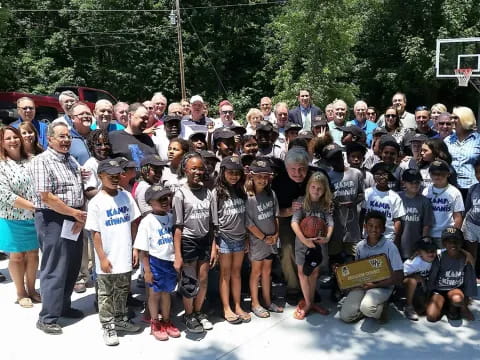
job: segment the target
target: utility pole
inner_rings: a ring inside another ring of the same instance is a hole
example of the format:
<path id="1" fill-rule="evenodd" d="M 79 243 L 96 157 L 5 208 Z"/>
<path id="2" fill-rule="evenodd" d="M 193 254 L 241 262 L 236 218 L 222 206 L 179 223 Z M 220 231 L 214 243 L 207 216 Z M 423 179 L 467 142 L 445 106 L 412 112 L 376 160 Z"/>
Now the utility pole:
<path id="1" fill-rule="evenodd" d="M 184 68 L 183 48 L 182 41 L 181 19 L 180 12 L 180 0 L 176 0 L 177 30 L 179 54 L 180 79 L 181 83 L 181 87 L 182 99 L 186 99 L 185 79 Z"/>

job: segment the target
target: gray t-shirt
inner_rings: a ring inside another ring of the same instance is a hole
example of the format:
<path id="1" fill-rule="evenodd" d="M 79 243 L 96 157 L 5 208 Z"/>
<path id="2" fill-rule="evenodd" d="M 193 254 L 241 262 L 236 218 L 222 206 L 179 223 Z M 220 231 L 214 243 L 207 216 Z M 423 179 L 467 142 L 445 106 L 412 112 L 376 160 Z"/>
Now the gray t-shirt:
<path id="1" fill-rule="evenodd" d="M 364 259 L 373 256 L 382 254 L 386 255 L 390 263 L 391 267 L 393 271 L 397 271 L 401 270 L 403 273 L 403 263 L 400 256 L 398 249 L 393 242 L 388 240 L 383 236 L 378 243 L 373 246 L 369 245 L 366 239 L 358 243 L 356 250 L 356 254 L 355 259 L 358 260 Z"/>
<path id="2" fill-rule="evenodd" d="M 319 208 L 314 206 L 311 210 L 307 211 L 302 207 L 302 208 L 294 212 L 293 217 L 292 215 L 291 223 L 296 223 L 300 224 L 303 219 L 310 216 L 315 216 L 320 218 L 326 222 L 327 226 L 333 226 L 334 223 L 332 215 L 325 211 Z M 305 197 L 300 197 L 295 201 L 298 202 L 303 203 Z"/>
<path id="3" fill-rule="evenodd" d="M 472 186 L 468 191 L 468 196 L 467 194 L 465 205 L 465 209 L 466 213 L 465 220 L 475 225 L 480 226 L 480 182 Z"/>
<path id="4" fill-rule="evenodd" d="M 212 194 L 210 190 L 204 187 L 197 189 L 192 189 L 186 184 L 176 190 L 173 200 L 174 226 L 183 226 L 182 237 L 193 238 L 200 238 L 204 237 L 209 233 L 212 216 Z"/>
<path id="5" fill-rule="evenodd" d="M 423 232 L 423 226 L 432 226 L 433 222 L 433 212 L 431 202 L 424 196 L 419 194 L 412 198 L 408 197 L 405 192 L 400 192 L 399 195 L 402 200 L 406 213 L 403 219 L 403 231 L 401 239 L 401 249 L 400 249 L 402 258 L 408 258 L 412 256 L 415 250 L 415 242 L 421 239 Z"/>
<path id="6" fill-rule="evenodd" d="M 143 217 L 145 216 L 152 211 L 152 209 L 150 205 L 145 201 L 145 193 L 147 189 L 151 186 L 150 184 L 143 180 L 138 183 L 138 184 L 135 189 L 135 193 L 134 196 Z"/>
<path id="7" fill-rule="evenodd" d="M 237 196 L 232 192 L 230 192 L 230 198 L 219 200 L 217 194 L 217 189 L 212 190 L 213 201 L 212 208 L 213 224 L 218 227 L 218 231 L 221 236 L 233 241 L 244 241 L 246 233 L 246 217 L 245 215 L 246 211 L 245 200 Z"/>

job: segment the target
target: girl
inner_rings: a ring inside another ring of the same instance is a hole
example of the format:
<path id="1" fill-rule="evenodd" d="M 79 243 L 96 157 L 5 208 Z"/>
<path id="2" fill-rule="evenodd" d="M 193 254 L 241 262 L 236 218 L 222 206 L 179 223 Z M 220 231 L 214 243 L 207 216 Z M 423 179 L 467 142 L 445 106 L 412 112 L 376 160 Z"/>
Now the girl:
<path id="1" fill-rule="evenodd" d="M 111 156 L 111 146 L 110 144 L 107 130 L 97 129 L 90 132 L 87 138 L 87 143 L 90 154 L 94 154 L 85 163 L 82 168 L 89 171 L 89 175 L 88 178 L 84 178 L 84 188 L 87 199 L 93 198 L 97 193 L 101 186 L 101 182 L 97 174 L 98 164 L 99 162 L 108 158 Z"/>
<path id="2" fill-rule="evenodd" d="M 467 262 L 465 254 L 460 250 L 463 242 L 463 235 L 461 230 L 451 227 L 447 227 L 442 234 L 442 241 L 446 250 L 440 253 L 433 263 L 430 274 L 428 284 L 428 288 L 434 292 L 427 305 L 427 321 L 434 322 L 440 320 L 444 306 L 449 306 L 446 312 L 449 319 L 454 320 L 461 318 L 471 321 L 475 320 L 472 314 L 468 307 L 469 297 L 477 295 L 477 289 L 475 275 L 472 265 Z"/>
<path id="3" fill-rule="evenodd" d="M 434 242 L 427 241 L 427 238 L 423 238 L 416 242 L 414 255 L 409 259 L 404 262 L 404 278 L 403 282 L 406 294 L 406 305 L 404 311 L 406 317 L 413 321 L 418 321 L 418 314 L 421 314 L 425 312 L 427 296 L 426 290 L 426 283 L 432 264 L 436 257 L 436 252 L 437 248 Z"/>
<path id="4" fill-rule="evenodd" d="M 213 193 L 213 223 L 216 229 L 216 240 L 220 255 L 220 295 L 223 306 L 224 317 L 229 323 L 234 324 L 250 321 L 251 317 L 241 307 L 241 269 L 244 257 L 246 237 L 245 218 L 245 207 L 246 195 L 243 188 L 245 177 L 242 164 L 239 157 L 230 156 L 223 159 L 220 165 L 220 170 Z M 230 306 L 230 287 L 234 303 L 234 312 Z"/>
<path id="5" fill-rule="evenodd" d="M 159 155 L 148 155 L 141 160 L 140 166 L 140 170 L 141 180 L 134 187 L 132 193 L 138 205 L 143 218 L 152 210 L 151 206 L 146 202 L 145 197 L 145 193 L 148 188 L 152 185 L 159 183 L 162 177 L 162 173 L 167 163 L 162 160 Z"/>
<path id="6" fill-rule="evenodd" d="M 333 197 L 329 187 L 329 183 L 327 178 L 322 172 L 316 172 L 310 178 L 307 184 L 305 197 L 301 197 L 296 201 L 302 203 L 302 208 L 296 211 L 292 217 L 291 226 L 296 235 L 295 244 L 295 261 L 297 265 L 300 284 L 304 298 L 297 307 L 294 313 L 294 317 L 299 320 L 303 320 L 311 309 L 323 315 L 328 315 L 329 311 L 321 306 L 314 304 L 314 298 L 317 281 L 319 274 L 319 266 L 317 266 L 309 276 L 305 275 L 303 271 L 307 249 L 322 246 L 322 253 L 325 254 L 329 251 L 323 246 L 329 242 L 333 232 L 333 218 L 329 211 L 331 206 Z M 300 225 L 301 220 L 309 216 L 315 216 L 325 221 L 328 226 L 327 233 L 323 236 L 311 238 L 306 238 L 303 234 Z"/>
<path id="7" fill-rule="evenodd" d="M 22 122 L 18 127 L 21 133 L 21 135 L 24 141 L 25 149 L 28 155 L 34 156 L 39 154 L 43 152 L 43 148 L 38 142 L 38 133 L 36 129 L 31 122 Z"/>
<path id="8" fill-rule="evenodd" d="M 174 138 L 170 140 L 168 148 L 168 155 L 169 167 L 165 167 L 165 168 L 162 174 L 161 183 L 167 187 L 174 193 L 176 189 L 184 184 L 184 180 L 177 176 L 179 166 L 181 162 L 184 155 L 185 154 L 190 151 L 190 146 L 189 142 L 183 139 L 179 138 Z"/>
<path id="9" fill-rule="evenodd" d="M 247 154 L 255 157 L 258 151 L 258 144 L 256 139 L 254 135 L 244 135 L 242 138 L 241 144 L 242 148 L 242 154 Z"/>
<path id="10" fill-rule="evenodd" d="M 423 179 L 423 186 L 425 187 L 431 184 L 432 181 L 429 174 L 429 168 L 431 163 L 435 160 L 442 160 L 448 163 L 450 167 L 450 174 L 448 179 L 449 183 L 455 186 L 456 184 L 456 174 L 454 170 L 451 166 L 452 158 L 445 143 L 442 139 L 430 139 L 422 144 L 420 154 L 420 160 L 418 164 L 419 169 Z"/>
<path id="11" fill-rule="evenodd" d="M 174 220 L 174 242 L 175 254 L 174 267 L 177 272 L 182 272 L 199 280 L 199 291 L 195 298 L 183 298 L 185 313 L 184 318 L 187 330 L 193 333 L 200 333 L 206 330 L 210 330 L 214 327 L 205 314 L 201 312 L 207 289 L 209 266 L 213 267 L 216 262 L 216 246 L 212 246 L 211 228 L 212 212 L 212 193 L 204 185 L 206 169 L 203 159 L 198 153 L 189 153 L 184 156 L 179 169 L 179 177 L 186 176 L 186 183 L 177 189 L 173 198 Z"/>
<path id="12" fill-rule="evenodd" d="M 251 177 L 248 182 L 246 188 L 248 197 L 246 206 L 247 216 L 247 228 L 250 232 L 249 237 L 249 255 L 251 262 L 250 289 L 252 310 L 255 315 L 261 318 L 266 318 L 270 316 L 269 311 L 276 312 L 283 312 L 283 308 L 271 302 L 271 271 L 273 258 L 277 252 L 278 227 L 278 202 L 275 194 L 270 188 L 273 172 L 268 160 L 253 160 L 250 166 L 250 173 Z M 258 283 L 261 277 L 262 294 L 266 309 L 260 305 L 258 294 Z"/>

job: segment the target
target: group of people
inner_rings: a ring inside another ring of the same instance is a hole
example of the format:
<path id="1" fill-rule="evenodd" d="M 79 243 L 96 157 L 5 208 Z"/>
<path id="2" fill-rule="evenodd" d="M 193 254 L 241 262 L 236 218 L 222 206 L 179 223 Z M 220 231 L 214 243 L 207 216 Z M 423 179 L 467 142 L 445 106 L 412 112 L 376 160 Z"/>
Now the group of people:
<path id="1" fill-rule="evenodd" d="M 98 100 L 93 111 L 70 90 L 58 97 L 65 114 L 48 125 L 35 120 L 35 104 L 31 98 L 17 99 L 19 120 L 0 129 L 0 250 L 9 254 L 9 272 L 15 284 L 18 305 L 27 308 L 42 303 L 36 327 L 48 334 L 62 334 L 59 317 L 81 318 L 84 314 L 71 306 L 72 291 L 83 292 L 90 281 L 94 280 L 99 315 L 106 345 L 118 345 L 117 332 L 138 332 L 141 327 L 128 319 L 127 299 L 131 298 L 131 271 L 139 265 L 146 287 L 143 319 L 151 323 L 151 333 L 158 341 L 182 335 L 171 319 L 171 294 L 176 290 L 183 298 L 185 329 L 196 334 L 214 328 L 203 309 L 207 291 L 209 270 L 218 264 L 220 271 L 219 288 L 223 318 L 233 325 L 251 321 L 251 317 L 268 318 L 271 312 L 285 311 L 271 296 L 272 269 L 278 262 L 288 299 L 295 303 L 294 318 L 303 320 L 312 312 L 329 315 L 316 290 L 320 273 L 334 277 L 336 266 L 385 253 L 393 272 L 389 279 L 368 283 L 346 291 L 331 282 L 331 298 L 342 303 L 339 318 L 348 323 L 366 316 L 383 321 L 392 296 L 405 297 L 404 315 L 412 321 L 425 314 L 428 321 L 438 321 L 441 317 L 474 319 L 467 305 L 476 292 L 476 267 L 480 222 L 480 139 L 472 109 L 457 106 L 449 113 L 443 104 L 417 107 L 414 113 L 406 112 L 406 97 L 402 92 L 393 95 L 392 103 L 377 120 L 377 110 L 360 100 L 353 105 L 354 118 L 348 122 L 348 105 L 338 98 L 323 110 L 313 105 L 308 89 L 298 91 L 298 106 L 290 110 L 284 101 L 273 105 L 270 97 L 262 97 L 258 108 L 249 109 L 245 122 L 235 120 L 234 105 L 226 99 L 218 105 L 219 118 L 211 118 L 201 95 L 167 106 L 167 99 L 159 92 L 146 102 L 129 104 Z M 312 237 L 303 220 L 312 216 L 325 222 L 325 230 Z M 247 309 L 241 301 L 242 290 L 251 293 L 251 309 Z M 248 290 L 242 287 L 242 269 L 248 264 Z M 34 288 L 40 253 L 40 293 Z"/>

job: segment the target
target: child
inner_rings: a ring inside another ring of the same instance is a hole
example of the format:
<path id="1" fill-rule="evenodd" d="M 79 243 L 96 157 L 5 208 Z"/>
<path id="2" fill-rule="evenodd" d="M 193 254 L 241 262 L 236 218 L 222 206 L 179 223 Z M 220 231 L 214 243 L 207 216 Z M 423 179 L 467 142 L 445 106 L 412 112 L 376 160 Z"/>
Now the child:
<path id="1" fill-rule="evenodd" d="M 384 309 L 385 304 L 391 296 L 394 286 L 400 284 L 403 279 L 403 265 L 397 248 L 394 243 L 386 239 L 383 235 L 385 229 L 386 219 L 382 212 L 372 210 L 368 212 L 365 218 L 365 227 L 367 239 L 361 241 L 357 246 L 355 259 L 358 260 L 381 254 L 385 254 L 389 261 L 393 272 L 390 278 L 374 283 L 365 283 L 362 287 L 353 289 L 348 294 L 340 310 L 340 318 L 345 322 L 349 323 L 357 320 L 364 316 L 374 318 L 378 320 L 384 318 L 382 313 Z"/>
<path id="2" fill-rule="evenodd" d="M 98 129 L 92 131 L 88 134 L 87 141 L 89 152 L 94 155 L 86 161 L 82 167 L 83 170 L 87 170 L 89 172 L 89 176 L 83 179 L 84 181 L 84 186 L 85 196 L 90 199 L 97 194 L 101 186 L 101 183 L 97 173 L 98 163 L 103 160 L 111 157 L 111 147 L 108 136 L 108 132 L 104 129 Z"/>
<path id="3" fill-rule="evenodd" d="M 146 216 L 150 211 L 151 213 L 151 208 L 148 204 L 145 199 L 145 192 L 151 185 L 159 183 L 162 177 L 162 173 L 164 168 L 167 164 L 167 162 L 162 160 L 159 155 L 148 155 L 141 160 L 140 167 L 141 179 L 138 183 L 134 190 L 134 197 L 141 211 L 142 217 Z"/>
<path id="4" fill-rule="evenodd" d="M 247 216 L 247 228 L 249 231 L 249 256 L 251 261 L 250 290 L 252 311 L 257 317 L 266 318 L 270 316 L 269 311 L 274 312 L 283 312 L 283 309 L 271 301 L 271 277 L 272 261 L 277 251 L 278 229 L 278 202 L 275 194 L 271 189 L 270 185 L 273 174 L 270 164 L 265 160 L 254 160 L 250 166 L 250 173 L 251 177 L 247 183 L 246 189 L 248 197 L 246 206 Z M 266 309 L 260 305 L 258 293 L 258 283 L 261 277 L 262 294 Z"/>
<path id="5" fill-rule="evenodd" d="M 442 317 L 444 306 L 447 305 L 447 317 L 452 320 L 462 317 L 467 320 L 474 321 L 473 315 L 468 308 L 469 297 L 475 296 L 477 292 L 476 280 L 473 268 L 471 264 L 467 264 L 465 255 L 461 252 L 461 248 L 463 241 L 463 235 L 460 229 L 449 227 L 442 232 L 441 239 L 446 250 L 440 253 L 433 263 L 431 269 L 428 284 L 428 288 L 434 292 L 427 305 L 427 320 L 431 322 L 436 322 Z"/>
<path id="6" fill-rule="evenodd" d="M 380 157 L 381 161 L 387 165 L 392 177 L 389 183 L 389 187 L 394 191 L 399 191 L 401 183 L 401 176 L 404 169 L 397 165 L 400 155 L 401 148 L 393 136 L 389 135 L 383 135 L 380 139 Z"/>
<path id="7" fill-rule="evenodd" d="M 211 225 L 212 215 L 212 192 L 204 186 L 206 171 L 205 163 L 201 155 L 195 152 L 186 154 L 181 162 L 179 172 L 179 177 L 186 177 L 186 183 L 177 189 L 173 198 L 174 220 L 174 240 L 175 254 L 174 267 L 177 272 L 184 271 L 187 275 L 198 279 L 200 286 L 197 296 L 193 298 L 182 297 L 185 310 L 184 318 L 188 332 L 201 333 L 205 330 L 210 330 L 214 327 L 205 314 L 201 312 L 207 289 L 209 265 L 213 267 L 216 263 L 216 247 L 212 245 L 212 229 Z"/>
<path id="8" fill-rule="evenodd" d="M 140 326 L 128 322 L 126 302 L 130 286 L 130 279 L 132 268 L 132 239 L 135 234 L 134 220 L 140 216 L 140 212 L 132 196 L 118 187 L 119 180 L 122 169 L 116 160 L 104 160 L 99 163 L 98 172 L 102 185 L 102 190 L 89 202 L 87 218 L 85 228 L 92 232 L 95 251 L 95 259 L 98 288 L 99 317 L 104 331 L 104 338 L 105 344 L 111 346 L 119 343 L 116 331 L 133 332 L 140 330 Z"/>
<path id="9" fill-rule="evenodd" d="M 242 154 L 246 154 L 251 155 L 255 157 L 258 151 L 258 144 L 256 139 L 254 135 L 245 135 L 242 137 L 241 144 L 241 150 Z"/>
<path id="10" fill-rule="evenodd" d="M 424 236 L 428 236 L 433 222 L 433 211 L 430 201 L 424 196 L 419 193 L 422 181 L 422 177 L 419 171 L 415 169 L 407 169 L 402 175 L 402 180 L 406 190 L 398 194 L 402 200 L 406 213 L 403 222 L 403 230 L 400 245 L 400 252 L 403 259 L 408 259 L 414 254 L 414 246 L 417 241 Z"/>
<path id="11" fill-rule="evenodd" d="M 168 187 L 173 194 L 175 191 L 185 183 L 185 179 L 178 176 L 178 169 L 182 161 L 184 155 L 189 152 L 190 146 L 189 142 L 183 139 L 179 138 L 174 138 L 170 140 L 168 148 L 168 156 L 169 166 L 164 168 L 162 174 L 161 183 Z"/>
<path id="12" fill-rule="evenodd" d="M 350 167 L 358 169 L 362 172 L 364 180 L 364 190 L 371 187 L 375 185 L 374 181 L 373 176 L 369 170 L 363 165 L 365 161 L 365 156 L 368 149 L 363 144 L 352 142 L 354 143 L 347 144 L 346 149 L 347 161 Z"/>
<path id="13" fill-rule="evenodd" d="M 243 322 L 249 322 L 252 317 L 241 308 L 241 269 L 244 257 L 246 240 L 245 211 L 246 196 L 244 186 L 245 177 L 242 164 L 239 157 L 229 156 L 223 159 L 220 165 L 220 172 L 213 191 L 213 221 L 216 231 L 216 241 L 220 254 L 220 296 L 222 301 L 224 317 L 230 324 L 237 324 Z M 234 312 L 230 306 L 230 288 L 234 304 Z"/>
<path id="14" fill-rule="evenodd" d="M 302 204 L 302 207 L 294 213 L 291 222 L 291 226 L 296 235 L 295 244 L 295 261 L 297 265 L 300 283 L 304 299 L 297 307 L 293 316 L 299 320 L 303 320 L 311 310 L 315 311 L 323 315 L 328 315 L 329 311 L 319 305 L 314 304 L 314 299 L 317 281 L 319 274 L 319 266 L 315 267 L 312 273 L 307 276 L 303 270 L 307 249 L 324 247 L 329 242 L 333 232 L 333 219 L 330 213 L 330 209 L 332 202 L 332 194 L 330 190 L 328 178 L 322 172 L 315 172 L 310 178 L 307 184 L 305 197 L 301 197 L 295 201 Z M 300 227 L 301 220 L 309 216 L 315 216 L 323 220 L 328 226 L 327 233 L 322 236 L 311 238 L 306 238 L 303 233 Z M 328 251 L 322 251 L 326 256 Z"/>
<path id="15" fill-rule="evenodd" d="M 180 331 L 170 322 L 171 294 L 175 289 L 177 281 L 177 274 L 173 265 L 175 257 L 172 232 L 173 224 L 173 218 L 170 205 L 171 193 L 168 189 L 160 185 L 152 185 L 145 193 L 145 201 L 152 207 L 152 212 L 144 217 L 140 224 L 133 248 L 140 250 L 140 257 L 143 264 L 145 281 L 148 285 L 148 306 L 151 319 L 151 334 L 157 339 L 163 341 L 171 337 L 176 338 L 180 336 Z M 158 305 L 160 301 L 162 320 L 158 320 L 159 309 Z"/>
<path id="16" fill-rule="evenodd" d="M 362 208 L 368 212 L 374 210 L 379 211 L 385 215 L 386 219 L 386 227 L 384 237 L 395 242 L 399 248 L 402 234 L 402 225 L 401 220 L 406 213 L 401 199 L 398 194 L 389 188 L 389 181 L 392 177 L 387 164 L 381 162 L 374 165 L 371 170 L 375 181 L 375 186 L 365 190 L 365 200 Z"/>
<path id="17" fill-rule="evenodd" d="M 464 210 L 464 205 L 461 193 L 457 188 L 447 182 L 450 172 L 448 164 L 442 160 L 434 160 L 430 166 L 429 171 L 432 183 L 423 190 L 423 195 L 429 199 L 432 205 L 434 217 L 434 224 L 431 229 L 430 235 L 434 240 L 439 248 L 443 247 L 440 239 L 442 230 L 448 227 L 454 227 L 458 229 L 462 228 L 462 213 Z"/>
<path id="18" fill-rule="evenodd" d="M 214 131 L 213 135 L 214 151 L 216 151 L 216 155 L 219 159 L 223 159 L 225 157 L 233 155 L 235 148 L 235 139 L 234 141 L 235 133 L 227 128 L 219 128 Z"/>
<path id="19" fill-rule="evenodd" d="M 427 238 L 423 238 L 415 243 L 415 252 L 413 256 L 405 261 L 403 266 L 404 276 L 403 284 L 406 292 L 406 305 L 404 311 L 406 317 L 413 321 L 418 321 L 418 313 L 422 314 L 425 312 L 427 296 L 426 279 L 427 281 L 432 264 L 436 257 L 437 246 L 431 241 L 427 241 Z"/>
<path id="20" fill-rule="evenodd" d="M 478 183 L 469 188 L 465 203 L 465 213 L 466 211 L 465 219 L 462 226 L 462 230 L 466 241 L 464 245 L 465 249 L 471 253 L 474 259 L 474 265 L 476 262 L 478 243 L 480 240 L 480 183 Z M 475 175 L 478 181 L 480 181 L 480 159 L 477 159 L 474 164 Z"/>

